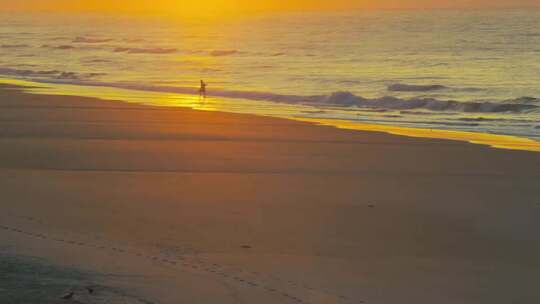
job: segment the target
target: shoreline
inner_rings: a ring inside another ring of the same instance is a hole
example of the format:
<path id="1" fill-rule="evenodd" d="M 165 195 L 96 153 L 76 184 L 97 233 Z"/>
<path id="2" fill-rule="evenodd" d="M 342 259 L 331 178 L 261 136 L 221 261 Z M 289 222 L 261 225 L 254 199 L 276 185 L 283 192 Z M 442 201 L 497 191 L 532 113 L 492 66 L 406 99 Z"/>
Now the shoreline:
<path id="1" fill-rule="evenodd" d="M 449 140 L 472 143 L 472 144 L 488 146 L 497 149 L 514 150 L 518 150 L 536 152 L 540 152 L 540 142 L 531 139 L 507 135 L 491 134 L 486 133 L 458 131 L 435 129 L 427 129 L 395 126 L 372 124 L 356 123 L 344 120 L 318 119 L 300 118 L 295 120 L 310 122 L 320 125 L 326 125 L 344 129 L 379 132 L 400 136 Z"/>
<path id="2" fill-rule="evenodd" d="M 335 304 L 369 303 L 507 304 L 523 298 L 530 302 L 540 301 L 535 279 L 540 270 L 537 260 L 540 253 L 540 208 L 539 204 L 540 153 L 498 149 L 457 141 L 408 137 L 376 132 L 348 130 L 279 118 L 168 107 L 157 107 L 85 97 L 32 94 L 0 87 L 0 190 L 3 196 L 0 217 L 0 255 L 39 258 L 47 265 L 91 275 L 74 281 L 64 280 L 66 271 L 56 271 L 62 280 L 51 289 L 40 289 L 54 274 L 36 275 L 31 287 L 61 301 L 60 290 L 76 289 L 76 301 L 86 304 L 120 300 L 128 304 L 154 303 L 167 304 L 188 303 Z M 77 294 L 89 284 L 96 287 L 96 295 Z M 28 293 L 29 289 L 12 292 L 8 301 Z M 10 278 L 0 277 L 0 286 L 12 286 Z"/>
<path id="3" fill-rule="evenodd" d="M 196 110 L 214 111 L 226 113 L 238 113 L 258 116 L 273 117 L 334 127 L 340 129 L 355 130 L 373 132 L 380 132 L 400 136 L 439 139 L 466 142 L 473 144 L 484 145 L 497 149 L 516 150 L 540 152 L 540 141 L 522 137 L 508 135 L 477 132 L 458 131 L 442 129 L 428 129 L 412 127 L 405 127 L 393 125 L 358 122 L 348 120 L 307 118 L 279 115 L 266 115 L 258 113 L 236 112 L 227 111 L 224 109 L 208 109 L 200 108 L 188 105 L 160 105 L 153 103 L 147 105 L 162 107 L 173 107 L 188 108 Z M 35 83 L 30 81 L 0 78 L 0 84 L 4 83 L 19 86 L 27 86 L 29 93 L 59 95 L 78 96 L 110 100 L 111 96 L 96 94 L 102 87 L 88 87 L 95 89 L 88 93 L 78 95 L 67 91 L 63 92 L 61 88 L 71 87 L 75 89 L 85 88 L 85 86 L 66 84 L 41 84 L 45 87 L 35 87 L 41 83 Z M 145 103 L 141 103 L 141 98 L 136 101 L 125 100 L 121 96 L 117 101 L 145 105 Z M 130 90 L 110 88 L 106 88 L 110 91 L 129 92 Z M 159 93 L 146 92 L 149 98 L 156 97 Z M 195 101 L 196 97 L 190 97 Z M 46 92 L 52 89 L 52 92 Z"/>

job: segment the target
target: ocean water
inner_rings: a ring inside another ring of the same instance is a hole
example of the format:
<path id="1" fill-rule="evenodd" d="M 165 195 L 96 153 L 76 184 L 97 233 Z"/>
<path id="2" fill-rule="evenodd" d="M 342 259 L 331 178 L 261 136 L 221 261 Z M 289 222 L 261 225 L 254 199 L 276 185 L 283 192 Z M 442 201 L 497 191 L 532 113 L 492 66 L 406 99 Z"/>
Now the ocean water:
<path id="1" fill-rule="evenodd" d="M 215 20 L 182 20 L 170 18 L 105 15 L 0 14 L 0 78 L 21 79 L 57 86 L 66 91 L 81 91 L 98 96 L 107 91 L 112 97 L 156 104 L 186 106 L 202 109 L 324 119 L 340 119 L 355 122 L 512 135 L 540 140 L 540 10 L 423 10 L 419 11 L 387 11 L 277 14 Z M 202 100 L 196 96 L 200 78 L 208 83 L 209 98 Z"/>

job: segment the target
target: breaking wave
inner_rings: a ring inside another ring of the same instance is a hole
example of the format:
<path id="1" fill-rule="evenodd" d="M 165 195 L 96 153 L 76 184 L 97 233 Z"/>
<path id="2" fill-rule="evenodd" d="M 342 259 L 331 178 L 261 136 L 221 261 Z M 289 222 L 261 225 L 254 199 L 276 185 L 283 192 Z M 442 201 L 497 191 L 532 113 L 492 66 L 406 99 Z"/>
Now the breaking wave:
<path id="1" fill-rule="evenodd" d="M 8 49 L 17 48 L 26 48 L 30 46 L 26 44 L 2 44 L 1 46 L 0 44 L 0 48 Z"/>
<path id="2" fill-rule="evenodd" d="M 500 122 L 504 123 L 508 122 L 515 123 L 527 123 L 536 122 L 535 120 L 529 119 L 517 119 L 499 118 L 495 118 L 475 117 L 462 117 L 464 118 L 460 118 L 457 120 L 468 122 Z"/>
<path id="3" fill-rule="evenodd" d="M 100 76 L 104 76 L 104 73 L 79 73 L 62 71 L 54 70 L 36 70 L 18 69 L 6 68 L 0 67 L 0 75 L 20 77 L 40 78 L 62 80 L 89 80 Z M 41 80 L 43 82 L 47 82 L 45 81 Z"/>
<path id="4" fill-rule="evenodd" d="M 484 89 L 472 87 L 456 88 L 446 86 L 438 84 L 431 84 L 415 85 L 407 84 L 398 83 L 387 86 L 387 90 L 391 92 L 430 92 L 443 91 L 466 92 L 480 92 Z"/>
<path id="5" fill-rule="evenodd" d="M 212 56 L 217 56 L 215 57 L 222 56 L 227 56 L 236 54 L 239 52 L 236 50 L 213 50 L 215 51 L 211 51 L 210 54 Z"/>
<path id="6" fill-rule="evenodd" d="M 61 50 L 66 50 L 75 49 L 75 47 L 70 45 L 51 45 L 45 44 L 40 47 L 42 48 L 54 49 Z"/>
<path id="7" fill-rule="evenodd" d="M 401 110 L 421 109 L 425 109 L 433 111 L 447 111 L 470 112 L 522 112 L 527 110 L 531 110 L 539 108 L 538 106 L 531 104 L 531 102 L 523 103 L 519 103 L 519 99 L 502 102 L 489 102 L 485 101 L 479 102 L 461 102 L 449 100 L 442 100 L 431 98 L 420 98 L 402 99 L 389 96 L 372 99 L 367 99 L 353 94 L 349 92 L 337 92 L 327 96 L 324 100 L 325 103 L 348 106 L 353 106 L 373 108 L 381 108 Z"/>
<path id="8" fill-rule="evenodd" d="M 123 41 L 130 43 L 144 42 L 145 40 L 141 38 L 124 38 Z"/>
<path id="9" fill-rule="evenodd" d="M 526 96 L 522 97 L 520 97 L 515 99 L 507 100 L 505 101 L 507 102 L 512 103 L 516 103 L 533 104 L 540 104 L 540 99 L 532 97 Z"/>
<path id="10" fill-rule="evenodd" d="M 111 63 L 112 61 L 108 59 L 96 58 L 94 59 L 88 59 L 82 60 L 82 62 L 87 63 Z"/>
<path id="11" fill-rule="evenodd" d="M 111 42 L 112 40 L 113 39 L 106 38 L 102 38 L 84 37 L 77 37 L 72 41 L 75 43 L 100 43 Z"/>
<path id="12" fill-rule="evenodd" d="M 417 85 L 401 84 L 397 83 L 399 84 L 394 84 L 390 85 L 387 87 L 388 91 L 397 92 L 423 92 L 436 91 L 441 90 L 448 89 L 448 87 L 441 85 Z"/>
<path id="13" fill-rule="evenodd" d="M 236 91 L 217 89 L 209 91 L 209 96 L 241 99 L 245 99 L 295 104 L 303 104 L 323 106 L 353 107 L 369 109 L 386 110 L 386 109 L 397 110 L 414 110 L 447 111 L 478 113 L 505 113 L 503 112 L 515 113 L 535 110 L 540 108 L 540 106 L 533 104 L 539 102 L 539 99 L 527 97 L 518 98 L 514 100 L 508 100 L 501 102 L 489 102 L 485 101 L 473 102 L 461 102 L 450 100 L 442 100 L 431 98 L 420 98 L 402 99 L 390 96 L 370 99 L 355 95 L 349 92 L 335 92 L 329 95 L 313 95 L 309 96 L 299 95 L 288 95 L 265 92 L 243 91 Z M 161 86 L 127 83 L 113 83 L 89 81 L 80 81 L 72 84 L 96 86 L 101 86 L 144 91 L 161 92 L 185 94 L 198 94 L 196 88 L 180 87 Z M 60 76 L 56 79 L 62 79 Z M 526 102 L 519 102 L 525 100 Z"/>
<path id="14" fill-rule="evenodd" d="M 176 53 L 178 49 L 174 48 L 132 48 L 121 47 L 114 49 L 114 52 L 120 53 L 139 54 L 167 54 Z"/>
<path id="15" fill-rule="evenodd" d="M 411 110 L 403 110 L 399 112 L 400 114 L 409 115 L 414 115 L 418 116 L 431 115 L 433 114 L 433 111 L 428 112 L 426 111 L 422 111 L 422 109 L 419 109 L 419 111 Z M 446 115 L 450 115 L 454 113 L 445 112 L 444 114 Z"/>

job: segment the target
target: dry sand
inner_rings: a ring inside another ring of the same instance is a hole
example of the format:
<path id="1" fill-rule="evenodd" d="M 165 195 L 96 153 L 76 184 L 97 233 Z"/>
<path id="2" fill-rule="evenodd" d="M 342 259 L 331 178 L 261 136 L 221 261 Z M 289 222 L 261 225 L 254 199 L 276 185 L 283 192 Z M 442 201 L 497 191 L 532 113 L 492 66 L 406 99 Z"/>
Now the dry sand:
<path id="1" fill-rule="evenodd" d="M 455 141 L 409 138 L 373 132 L 350 131 L 279 119 L 174 108 L 155 108 L 80 97 L 30 95 L 4 85 L 0 91 L 0 253 L 13 256 L 33 256 L 58 267 L 94 273 L 84 284 L 98 286 L 95 295 L 84 294 L 81 283 L 64 282 L 66 293 L 72 288 L 76 291 L 74 299 L 58 301 L 86 303 L 284 303 L 477 304 L 540 303 L 540 244 L 540 153 L 502 150 Z M 40 274 L 39 280 L 47 281 L 47 276 Z"/>

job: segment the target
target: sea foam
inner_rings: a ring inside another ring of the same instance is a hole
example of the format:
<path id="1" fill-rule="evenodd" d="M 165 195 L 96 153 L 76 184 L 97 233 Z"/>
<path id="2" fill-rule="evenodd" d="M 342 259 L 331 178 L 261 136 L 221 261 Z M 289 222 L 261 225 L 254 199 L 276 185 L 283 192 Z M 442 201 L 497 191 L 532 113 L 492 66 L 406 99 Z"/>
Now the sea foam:
<path id="1" fill-rule="evenodd" d="M 521 102 L 524 97 L 501 102 L 475 101 L 464 102 L 421 97 L 405 99 L 389 96 L 377 98 L 365 98 L 346 91 L 332 93 L 328 95 L 290 95 L 267 92 L 225 90 L 221 89 L 214 89 L 208 91 L 208 96 L 230 98 L 277 102 L 282 103 L 342 107 L 355 107 L 361 109 L 392 110 L 423 110 L 444 112 L 449 111 L 473 113 L 517 113 L 538 110 L 540 106 L 533 104 L 533 99 L 527 98 L 525 103 Z M 37 76 L 53 76 L 49 79 L 38 79 L 42 82 L 66 83 L 90 86 L 101 86 L 144 91 L 186 94 L 198 94 L 197 88 L 183 87 L 161 86 L 132 83 L 117 83 L 94 81 L 89 79 L 100 75 L 81 74 L 76 77 L 64 77 L 56 71 L 34 72 L 24 70 L 0 69 L 0 74 L 24 76 L 28 77 Z"/>

